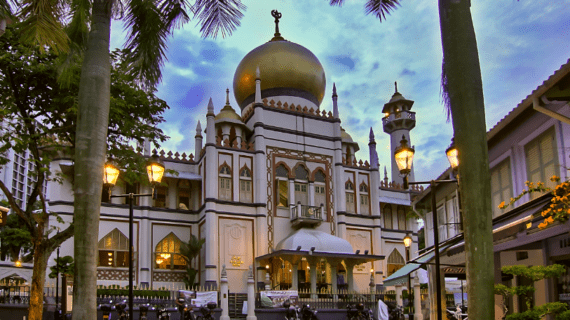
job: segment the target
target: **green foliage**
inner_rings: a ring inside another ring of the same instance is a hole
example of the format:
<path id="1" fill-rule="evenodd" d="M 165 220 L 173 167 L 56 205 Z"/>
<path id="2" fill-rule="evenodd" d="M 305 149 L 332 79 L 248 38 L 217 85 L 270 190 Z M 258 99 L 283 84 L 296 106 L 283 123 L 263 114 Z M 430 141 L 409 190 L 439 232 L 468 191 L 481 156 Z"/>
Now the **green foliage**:
<path id="1" fill-rule="evenodd" d="M 97 296 L 101 297 L 104 296 L 128 296 L 129 292 L 128 288 L 121 288 L 118 286 L 114 285 L 107 288 L 97 288 Z M 163 290 L 138 290 L 135 288 L 133 288 L 133 296 L 139 296 L 153 298 L 170 298 L 170 292 Z"/>
<path id="2" fill-rule="evenodd" d="M 555 319 L 558 320 L 570 320 L 570 310 L 567 310 L 557 315 Z"/>
<path id="3" fill-rule="evenodd" d="M 199 254 L 201 249 L 205 242 L 205 239 L 199 239 L 194 235 L 192 235 L 187 243 L 181 243 L 180 249 L 181 257 L 185 260 L 187 265 L 186 274 L 184 281 L 187 288 L 194 288 L 196 276 L 198 271 L 192 267 L 192 262 Z"/>
<path id="4" fill-rule="evenodd" d="M 564 266 L 556 264 L 548 266 L 533 266 L 529 267 L 522 265 L 506 266 L 502 267 L 502 272 L 506 274 L 510 274 L 516 276 L 520 276 L 525 277 L 534 281 L 541 280 L 547 278 L 553 278 L 558 277 L 564 274 L 565 270 Z"/>
<path id="5" fill-rule="evenodd" d="M 23 262 L 28 262 L 32 260 L 33 254 L 33 249 L 31 241 L 31 234 L 25 227 L 23 219 L 13 213 L 8 215 L 7 224 L 0 228 L 0 255 L 2 259 L 8 257 L 13 261 L 19 259 Z M 23 251 L 23 255 L 21 257 L 19 253 Z"/>
<path id="6" fill-rule="evenodd" d="M 502 284 L 495 284 L 494 289 L 495 294 L 503 296 L 503 301 L 506 301 L 509 296 L 515 296 L 524 297 L 528 310 L 521 313 L 516 313 L 506 316 L 505 320 L 539 320 L 544 316 L 548 314 L 557 315 L 556 319 L 563 314 L 570 319 L 570 314 L 566 311 L 568 308 L 567 304 L 559 302 L 551 302 L 538 306 L 532 307 L 532 301 L 535 290 L 534 285 L 509 287 Z M 548 266 L 526 266 L 522 265 L 504 266 L 501 269 L 503 273 L 515 276 L 525 277 L 535 282 L 543 279 L 560 277 L 565 271 L 564 266 L 555 264 Z M 507 312 L 506 304 L 503 303 L 504 314 Z"/>
<path id="7" fill-rule="evenodd" d="M 65 257 L 60 257 L 53 260 L 57 263 L 56 264 L 55 266 L 50 266 L 51 273 L 50 271 L 49 278 L 53 278 L 52 279 L 57 277 L 57 273 L 69 275 L 73 275 L 74 271 L 74 266 L 73 257 L 69 256 L 63 256 Z"/>

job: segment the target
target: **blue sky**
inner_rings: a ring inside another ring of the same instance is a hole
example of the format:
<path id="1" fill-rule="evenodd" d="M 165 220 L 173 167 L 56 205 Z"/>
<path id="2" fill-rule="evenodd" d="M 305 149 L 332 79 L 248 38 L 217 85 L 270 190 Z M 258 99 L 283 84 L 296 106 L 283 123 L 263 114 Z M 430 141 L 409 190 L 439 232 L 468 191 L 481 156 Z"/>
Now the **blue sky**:
<path id="1" fill-rule="evenodd" d="M 235 69 L 241 60 L 249 51 L 271 39 L 274 32 L 274 23 L 269 11 L 276 9 L 283 13 L 279 29 L 284 38 L 304 46 L 316 55 L 325 69 L 327 88 L 321 109 L 332 110 L 332 86 L 335 81 L 338 91 L 339 111 L 343 126 L 360 145 L 359 159 L 368 160 L 368 132 L 372 126 L 376 135 L 380 165 L 390 167 L 389 136 L 382 131 L 382 107 L 390 98 L 394 91 L 394 81 L 398 81 L 398 89 L 406 98 L 414 101 L 417 123 L 411 134 L 411 139 L 416 151 L 414 161 L 416 180 L 433 179 L 449 165 L 444 154 L 452 136 L 452 124 L 448 120 L 440 96 L 440 80 L 442 56 L 437 1 L 420 1 L 402 0 L 401 5 L 382 22 L 372 15 L 365 15 L 364 0 L 347 0 L 343 7 L 330 7 L 326 1 L 245 0 L 246 9 L 240 27 L 228 38 L 206 39 L 201 38 L 196 22 L 192 21 L 173 34 L 168 45 L 167 61 L 163 69 L 163 80 L 158 89 L 158 96 L 167 101 L 171 108 L 165 115 L 166 123 L 160 127 L 172 138 L 162 146 L 166 150 L 193 153 L 195 129 L 198 119 L 205 128 L 205 117 L 208 100 L 211 96 L 217 113 L 225 102 L 225 88 L 231 88 Z M 543 0 L 479 0 L 472 2 L 473 21 L 477 37 L 485 97 L 487 129 L 491 128 L 543 81 L 570 58 L 570 0 L 547 1 Z M 121 24 L 113 24 L 112 47 L 122 46 L 124 39 Z M 230 101 L 235 110 L 239 110 L 232 94 Z"/>

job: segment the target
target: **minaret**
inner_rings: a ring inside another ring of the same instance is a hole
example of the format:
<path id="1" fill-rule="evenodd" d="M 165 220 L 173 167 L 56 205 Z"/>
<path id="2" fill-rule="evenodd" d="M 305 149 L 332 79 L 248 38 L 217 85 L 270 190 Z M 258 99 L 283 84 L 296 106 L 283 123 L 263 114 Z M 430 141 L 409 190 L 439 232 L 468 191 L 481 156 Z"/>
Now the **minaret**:
<path id="1" fill-rule="evenodd" d="M 370 168 L 373 169 L 378 169 L 378 160 L 376 150 L 376 145 L 374 133 L 372 127 L 370 128 L 369 141 L 369 148 Z"/>
<path id="2" fill-rule="evenodd" d="M 397 82 L 395 82 L 395 92 L 389 102 L 385 104 L 382 110 L 384 114 L 383 121 L 383 130 L 390 135 L 391 164 L 392 180 L 393 181 L 401 185 L 403 184 L 403 177 L 401 177 L 394 156 L 394 150 L 399 146 L 403 135 L 407 140 L 409 146 L 412 146 L 410 136 L 410 131 L 414 128 L 416 123 L 415 116 L 415 112 L 410 111 L 414 101 L 405 99 L 398 91 L 397 86 Z M 414 181 L 414 172 L 412 166 L 412 170 L 408 177 L 408 181 Z"/>
<path id="3" fill-rule="evenodd" d="M 337 119 L 339 118 L 339 114 L 337 102 L 338 97 L 335 83 L 333 83 L 333 92 L 332 96 L 333 104 L 333 116 L 336 120 Z"/>
<path id="4" fill-rule="evenodd" d="M 257 66 L 256 71 L 256 80 L 255 78 L 256 86 L 254 103 L 257 104 L 262 104 L 261 91 L 261 84 L 260 71 L 259 66 Z"/>
<path id="5" fill-rule="evenodd" d="M 200 121 L 198 121 L 196 129 L 195 142 L 195 159 L 197 159 L 201 156 L 200 155 L 202 148 L 202 143 L 203 139 L 201 125 Z"/>

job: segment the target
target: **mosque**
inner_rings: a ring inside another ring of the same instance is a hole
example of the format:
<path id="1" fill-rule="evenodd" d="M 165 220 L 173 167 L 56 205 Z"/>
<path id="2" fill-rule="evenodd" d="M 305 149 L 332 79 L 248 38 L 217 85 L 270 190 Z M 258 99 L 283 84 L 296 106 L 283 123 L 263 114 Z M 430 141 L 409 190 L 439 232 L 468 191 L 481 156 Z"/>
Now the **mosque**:
<path id="1" fill-rule="evenodd" d="M 357 159 L 360 147 L 341 126 L 337 91 L 334 85 L 332 94 L 333 110 L 327 111 L 319 108 L 325 96 L 326 72 L 312 51 L 281 36 L 276 18 L 276 31 L 273 38 L 249 52 L 236 67 L 232 89 L 238 106 L 230 105 L 228 89 L 225 104 L 219 109 L 209 100 L 204 133 L 200 121 L 196 125 L 195 152 L 191 155 L 158 151 L 167 169 L 177 170 L 178 175 L 166 175 L 155 199 L 142 197 L 135 200 L 134 219 L 135 283 L 139 286 L 160 287 L 183 283 L 186 265 L 180 254 L 180 243 L 188 241 L 193 234 L 206 241 L 195 263 L 200 285 L 218 287 L 222 265 L 227 269 L 230 292 L 245 292 L 249 267 L 253 265 L 256 281 L 263 286 L 267 272 L 273 289 L 368 289 L 372 280 L 376 285 L 405 264 L 404 237 L 409 233 L 413 237 L 412 256 L 417 250 L 417 221 L 408 215 L 411 194 L 419 190 L 405 190 L 394 159 L 391 164 L 391 180 L 384 166 L 381 178 L 374 132 L 371 127 L 368 148 L 369 161 Z M 99 236 L 98 283 L 128 285 L 128 207 L 122 197 L 102 203 Z M 405 99 L 397 90 L 381 110 L 384 130 L 390 137 L 392 154 L 403 138 L 410 141 L 410 131 L 415 125 L 415 114 L 411 109 L 413 101 Z M 71 181 L 48 186 L 49 207 L 67 221 L 72 220 L 73 202 Z M 112 193 L 143 193 L 149 191 L 147 186 L 118 184 Z M 68 158 L 54 161 L 52 170 L 66 172 L 72 164 Z M 73 246 L 71 238 L 62 245 L 60 255 L 73 255 Z M 150 144 L 144 146 L 144 155 L 151 156 Z"/>

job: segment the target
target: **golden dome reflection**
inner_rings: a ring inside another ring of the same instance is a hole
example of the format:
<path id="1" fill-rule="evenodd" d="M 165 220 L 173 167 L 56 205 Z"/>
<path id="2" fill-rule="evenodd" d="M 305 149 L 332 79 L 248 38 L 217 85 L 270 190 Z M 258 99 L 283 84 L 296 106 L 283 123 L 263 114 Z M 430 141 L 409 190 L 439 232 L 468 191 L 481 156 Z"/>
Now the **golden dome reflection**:
<path id="1" fill-rule="evenodd" d="M 234 77 L 233 85 L 235 98 L 241 109 L 253 102 L 255 91 L 255 78 L 256 67 L 260 68 L 261 88 L 263 98 L 282 95 L 303 97 L 319 106 L 323 99 L 326 85 L 326 80 L 323 67 L 315 55 L 303 46 L 284 40 L 273 40 L 255 48 L 244 57 L 237 68 Z"/>

